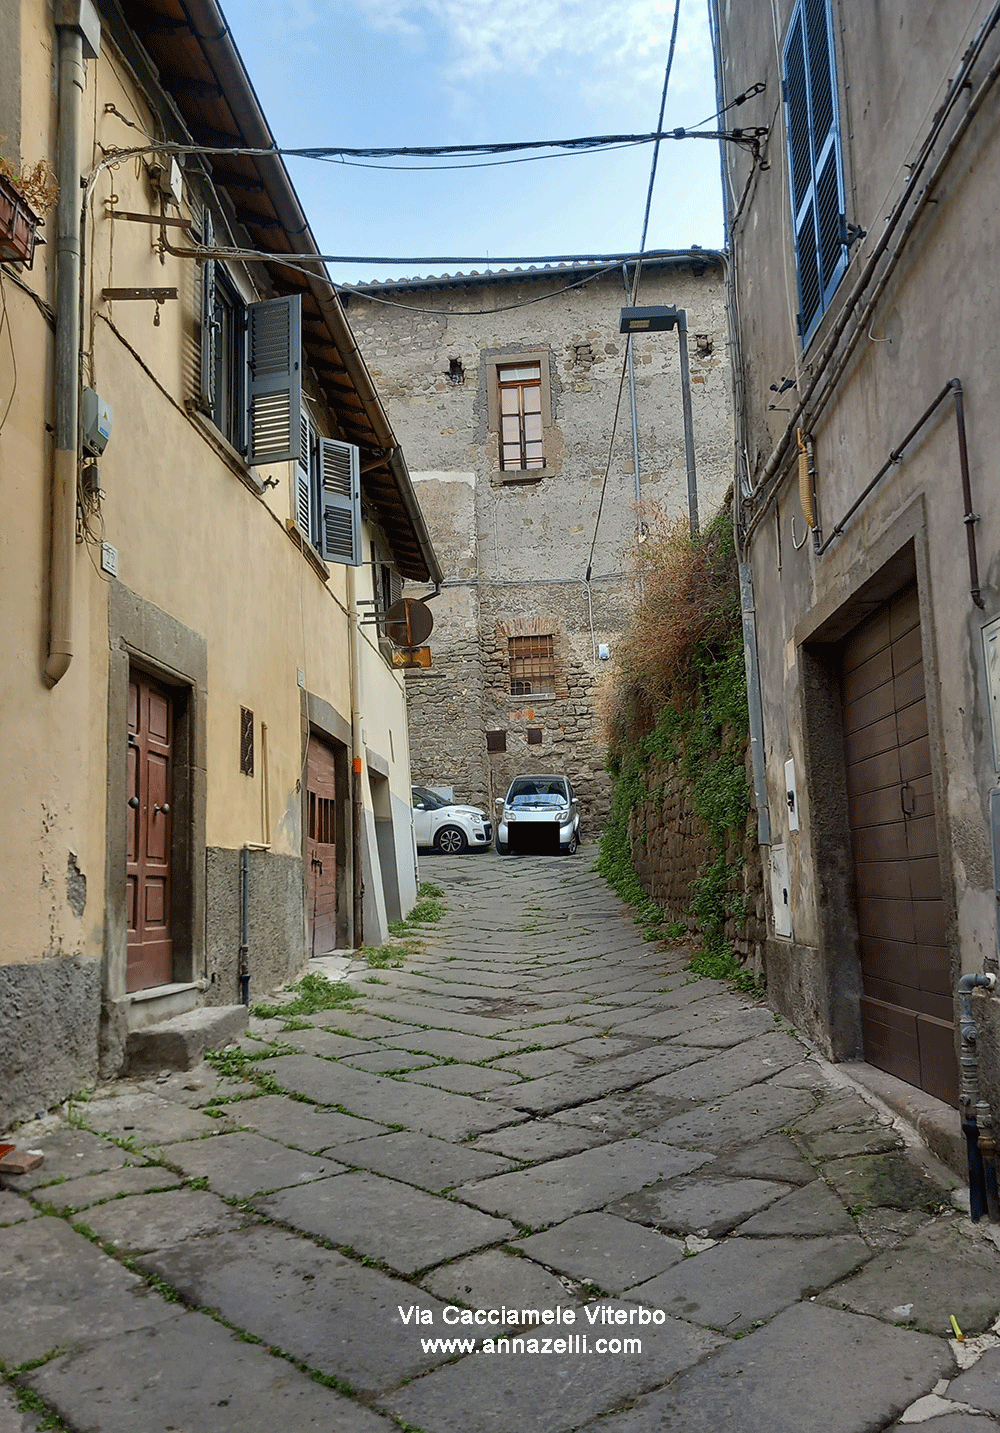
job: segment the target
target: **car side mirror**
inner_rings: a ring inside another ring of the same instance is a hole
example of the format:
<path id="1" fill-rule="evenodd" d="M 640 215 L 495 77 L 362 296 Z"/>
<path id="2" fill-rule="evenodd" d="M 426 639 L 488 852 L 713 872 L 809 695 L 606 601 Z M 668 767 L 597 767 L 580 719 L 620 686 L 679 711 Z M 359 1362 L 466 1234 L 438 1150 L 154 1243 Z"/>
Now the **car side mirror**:
<path id="1" fill-rule="evenodd" d="M 504 805 L 504 801 L 503 798 L 495 798 L 495 807 L 498 811 L 502 809 Z"/>

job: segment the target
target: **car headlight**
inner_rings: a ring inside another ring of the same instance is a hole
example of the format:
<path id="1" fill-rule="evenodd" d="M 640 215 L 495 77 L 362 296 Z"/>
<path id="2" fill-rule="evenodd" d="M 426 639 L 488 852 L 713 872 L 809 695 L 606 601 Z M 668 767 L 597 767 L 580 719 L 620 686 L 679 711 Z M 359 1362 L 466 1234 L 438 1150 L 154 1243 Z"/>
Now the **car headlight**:
<path id="1" fill-rule="evenodd" d="M 512 811 L 504 813 L 501 819 L 506 821 L 508 823 L 512 823 L 516 821 L 517 817 L 517 813 Z"/>
<path id="2" fill-rule="evenodd" d="M 560 823 L 564 823 L 569 820 L 571 814 L 569 809 L 564 809 L 556 813 L 556 818 Z"/>

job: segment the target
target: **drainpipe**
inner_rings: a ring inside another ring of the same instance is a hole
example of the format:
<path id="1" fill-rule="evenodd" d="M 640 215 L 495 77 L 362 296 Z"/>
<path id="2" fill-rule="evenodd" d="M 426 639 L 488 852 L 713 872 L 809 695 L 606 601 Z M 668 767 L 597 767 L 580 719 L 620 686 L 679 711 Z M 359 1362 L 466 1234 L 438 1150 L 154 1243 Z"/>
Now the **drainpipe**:
<path id="1" fill-rule="evenodd" d="M 763 846 L 771 846 L 771 834 L 766 786 L 762 704 L 760 685 L 752 570 L 749 562 L 740 561 L 739 573 L 747 689 L 753 781 L 758 820 L 758 843 Z"/>
<path id="2" fill-rule="evenodd" d="M 970 1200 L 970 1218 L 976 1223 L 986 1211 L 992 1222 L 1000 1222 L 1000 1200 L 998 1196 L 996 1146 L 993 1136 L 991 1108 L 987 1102 L 979 1098 L 977 1053 L 976 1049 L 977 1029 L 973 1014 L 972 993 L 977 987 L 992 992 L 996 989 L 997 978 L 994 974 L 972 974 L 961 976 L 957 988 L 960 999 L 961 1068 L 960 1105 L 962 1116 L 962 1130 L 966 1140 L 969 1164 Z"/>
<path id="3" fill-rule="evenodd" d="M 354 948 L 361 949 L 364 940 L 363 919 L 363 747 L 361 702 L 360 640 L 356 593 L 356 569 L 348 565 L 347 570 L 348 628 L 351 690 L 352 750 L 351 794 L 352 798 L 352 872 L 353 916 L 352 923 Z"/>
<path id="4" fill-rule="evenodd" d="M 84 58 L 96 58 L 100 43 L 100 23 L 89 0 L 58 0 L 55 11 L 58 66 L 58 111 L 57 176 L 59 184 L 56 261 L 56 322 L 53 390 L 55 438 L 51 486 L 51 528 L 48 656 L 43 673 L 52 687 L 66 674 L 74 655 L 73 626 L 79 424 L 79 362 L 81 319 L 81 249 L 82 215 L 79 154 L 85 82 Z"/>
<path id="5" fill-rule="evenodd" d="M 239 963 L 238 967 L 241 1004 L 249 1006 L 249 986 L 250 982 L 249 963 L 249 922 L 248 915 L 250 874 L 249 857 L 249 847 L 245 844 L 241 850 L 240 878 L 241 936 L 239 951 Z"/>

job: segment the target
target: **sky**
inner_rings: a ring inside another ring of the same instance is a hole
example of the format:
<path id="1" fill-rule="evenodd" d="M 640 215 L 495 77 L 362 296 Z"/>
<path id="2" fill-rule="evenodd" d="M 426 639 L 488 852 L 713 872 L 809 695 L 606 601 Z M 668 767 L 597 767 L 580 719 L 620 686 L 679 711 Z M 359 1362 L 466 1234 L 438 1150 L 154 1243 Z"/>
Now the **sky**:
<path id="1" fill-rule="evenodd" d="M 278 144 L 376 146 L 479 143 L 652 131 L 656 128 L 675 0 L 396 0 L 285 0 L 266 8 L 257 0 L 222 0 L 224 12 Z M 436 274 L 474 266 L 426 262 L 431 258 L 496 258 L 634 251 L 639 247 L 652 153 L 649 146 L 484 168 L 408 172 L 293 159 L 286 162 L 322 253 L 419 261 L 390 266 L 364 262 L 330 265 L 331 277 L 342 282 Z M 661 144 L 646 249 L 722 246 L 718 145 L 703 139 Z M 663 127 L 693 127 L 716 110 L 707 0 L 677 0 L 682 7 Z"/>

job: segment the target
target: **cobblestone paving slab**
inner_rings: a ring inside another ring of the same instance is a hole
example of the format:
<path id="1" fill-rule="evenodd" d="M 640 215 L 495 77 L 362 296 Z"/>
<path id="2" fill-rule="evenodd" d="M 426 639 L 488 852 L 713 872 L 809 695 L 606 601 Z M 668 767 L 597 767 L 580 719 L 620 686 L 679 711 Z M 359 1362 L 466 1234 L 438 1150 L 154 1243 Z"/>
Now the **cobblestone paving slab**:
<path id="1" fill-rule="evenodd" d="M 324 1152 L 334 1145 L 372 1137 L 384 1131 L 386 1126 L 302 1101 L 291 1101 L 285 1096 L 264 1096 L 240 1103 L 230 1109 L 233 1123 L 253 1129 L 259 1134 L 304 1151 L 314 1153 Z"/>
<path id="2" fill-rule="evenodd" d="M 403 1421 L 429 1433 L 508 1433 L 517 1428 L 531 1429 L 531 1433 L 566 1433 L 594 1414 L 614 1408 L 645 1390 L 665 1382 L 723 1343 L 719 1336 L 673 1320 L 666 1325 L 643 1331 L 642 1352 L 625 1356 L 601 1355 L 591 1351 L 579 1354 L 478 1354 L 441 1369 L 412 1384 L 384 1402 L 385 1407 Z M 589 1351 L 606 1331 L 589 1328 L 583 1319 Z M 621 1330 L 611 1328 L 611 1336 L 620 1336 Z"/>
<path id="3" fill-rule="evenodd" d="M 712 1171 L 722 1174 L 776 1179 L 793 1184 L 807 1184 L 816 1177 L 816 1171 L 802 1156 L 791 1139 L 783 1134 L 774 1134 L 745 1147 L 727 1151 L 719 1155 Z"/>
<path id="4" fill-rule="evenodd" d="M 203 1190 L 182 1189 L 125 1198 L 86 1211 L 85 1222 L 100 1238 L 125 1254 L 143 1253 L 184 1240 L 194 1240 L 209 1235 L 233 1231 L 252 1221 L 253 1216 L 234 1209 L 214 1194 Z"/>
<path id="5" fill-rule="evenodd" d="M 436 1062 L 433 1057 L 400 1049 L 388 1049 L 382 1048 L 349 1057 L 348 1062 L 355 1068 L 375 1073 L 391 1074 L 435 1066 Z"/>
<path id="6" fill-rule="evenodd" d="M 630 1411 L 587 1425 L 587 1433 L 720 1433 L 844 1433 L 866 1433 L 882 1427 L 951 1370 L 954 1361 L 946 1342 L 806 1303 L 786 1311 L 762 1329 L 732 1344 L 681 1376 L 668 1387 L 639 1399 Z"/>
<path id="7" fill-rule="evenodd" d="M 194 1241 L 159 1250 L 139 1261 L 141 1268 L 164 1279 L 190 1303 L 219 1312 L 224 1319 L 320 1371 L 338 1377 L 366 1394 L 384 1391 L 447 1360 L 448 1353 L 423 1354 L 420 1337 L 427 1329 L 403 1324 L 399 1311 L 416 1304 L 431 1311 L 435 1332 L 441 1332 L 441 1303 L 420 1289 L 275 1227 L 257 1227 L 207 1240 Z"/>
<path id="8" fill-rule="evenodd" d="M 717 1104 L 672 1117 L 654 1129 L 647 1131 L 647 1137 L 662 1139 L 666 1142 L 715 1151 L 759 1139 L 792 1122 L 797 1115 L 813 1108 L 814 1098 L 811 1092 L 760 1084 L 721 1098 Z"/>
<path id="9" fill-rule="evenodd" d="M 389 1020 L 366 1012 L 339 1008 L 319 1012 L 307 1018 L 313 1026 L 327 1028 L 334 1031 L 342 1031 L 361 1040 L 391 1040 L 415 1031 L 418 1027 L 411 1021 L 402 1021 Z"/>
<path id="10" fill-rule="evenodd" d="M 923 1428 L 929 1433 L 994 1433 L 1000 1425 L 996 1420 L 988 1416 L 959 1411 L 947 1413 L 934 1417 L 932 1424 L 915 1424 L 911 1421 L 893 1424 L 892 1429 L 904 1429 L 911 1430 Z"/>
<path id="11" fill-rule="evenodd" d="M 131 1328 L 154 1324 L 178 1316 L 175 1308 L 147 1290 L 140 1278 L 113 1261 L 59 1217 L 44 1217 L 0 1230 L 0 1360 L 9 1366 L 33 1359 L 58 1346 L 72 1346 L 85 1339 L 116 1337 Z"/>
<path id="12" fill-rule="evenodd" d="M 200 1113 L 145 1089 L 89 1101 L 79 1107 L 79 1117 L 91 1129 L 114 1138 L 124 1138 L 141 1147 L 163 1146 L 170 1143 L 195 1138 L 206 1133 L 218 1133 L 219 1125 Z"/>
<path id="13" fill-rule="evenodd" d="M 606 1139 L 617 1139 L 665 1122 L 666 1118 L 694 1108 L 691 1101 L 676 1097 L 660 1097 L 650 1094 L 648 1086 L 640 1086 L 635 1089 L 588 1102 L 568 1109 L 553 1111 L 551 1118 L 555 1123 L 576 1125 L 599 1133 Z"/>
<path id="14" fill-rule="evenodd" d="M 536 1162 L 578 1153 L 602 1142 L 604 1137 L 597 1132 L 563 1125 L 542 1119 L 534 1119 L 479 1137 L 472 1147 L 504 1155 L 516 1161 Z"/>
<path id="15" fill-rule="evenodd" d="M 684 1257 L 685 1247 L 683 1242 L 608 1213 L 590 1213 L 575 1217 L 541 1233 L 518 1240 L 513 1245 L 530 1258 L 576 1279 L 588 1281 L 607 1293 L 617 1294 L 666 1270 Z"/>
<path id="16" fill-rule="evenodd" d="M 171 1428 L 183 1433 L 268 1433 L 284 1428 L 299 1433 L 394 1433 L 388 1421 L 315 1381 L 262 1347 L 240 1341 L 236 1335 L 204 1315 L 192 1312 L 175 1316 L 171 1324 L 130 1333 L 58 1359 L 28 1375 L 23 1381 L 56 1409 L 71 1427 L 109 1433 L 155 1433 Z M 123 1370 L 140 1370 L 139 1376 L 123 1377 Z"/>
<path id="17" fill-rule="evenodd" d="M 954 1401 L 966 1403 L 996 1416 L 1000 1416 L 1000 1348 L 993 1348 L 986 1351 L 979 1362 L 972 1368 L 962 1373 L 949 1385 L 946 1396 Z"/>
<path id="18" fill-rule="evenodd" d="M 462 1034 L 445 1030 L 416 1030 L 411 1034 L 386 1041 L 387 1047 L 423 1053 L 442 1059 L 454 1059 L 462 1061 L 490 1061 L 497 1057 L 510 1053 L 511 1046 L 500 1039 Z"/>
<path id="19" fill-rule="evenodd" d="M 22 1413 L 18 1406 L 17 1399 L 14 1389 L 0 1383 L 0 1433 L 29 1433 L 29 1421 L 30 1417 L 32 1427 L 36 1426 L 36 1417 L 28 1412 Z"/>
<path id="20" fill-rule="evenodd" d="M 155 1189 L 166 1189 L 179 1184 L 182 1177 L 159 1164 L 140 1167 L 124 1167 L 120 1170 L 85 1176 L 36 1191 L 36 1198 L 57 1209 L 83 1209 L 103 1201 L 125 1195 L 143 1194 Z"/>
<path id="21" fill-rule="evenodd" d="M 798 1300 L 808 1298 L 843 1277 L 871 1257 L 871 1251 L 857 1235 L 807 1239 L 772 1238 L 766 1240 L 730 1238 L 627 1292 L 630 1296 L 702 1325 L 725 1330 L 727 1334 L 744 1333 Z"/>
<path id="22" fill-rule="evenodd" d="M 408 1082 L 431 1086 L 459 1093 L 481 1094 L 504 1088 L 519 1082 L 519 1076 L 514 1072 L 471 1065 L 449 1064 L 438 1066 L 432 1069 L 417 1071 L 404 1077 Z"/>
<path id="23" fill-rule="evenodd" d="M 254 1207 L 271 1218 L 378 1260 L 401 1273 L 411 1273 L 511 1236 L 517 1231 L 506 1220 L 494 1218 L 451 1201 L 439 1199 L 398 1182 L 374 1174 L 354 1172 L 298 1189 L 288 1189 L 253 1201 Z"/>
<path id="24" fill-rule="evenodd" d="M 29 1192 L 58 1178 L 74 1178 L 85 1174 L 118 1168 L 134 1157 L 111 1142 L 85 1130 L 66 1127 L 60 1130 L 22 1136 L 18 1131 L 17 1143 L 19 1148 L 37 1148 L 45 1154 L 44 1164 L 23 1175 L 0 1175 L 0 1188 L 22 1193 Z"/>
<path id="25" fill-rule="evenodd" d="M 713 1174 L 677 1178 L 631 1193 L 611 1206 L 611 1211 L 624 1217 L 675 1234 L 696 1233 L 704 1237 L 717 1238 L 747 1218 L 790 1192 L 789 1185 L 768 1180 L 722 1178 Z"/>
<path id="26" fill-rule="evenodd" d="M 366 1003 L 366 1009 L 377 1015 L 399 1019 L 413 1025 L 452 1030 L 464 1033 L 491 1036 L 508 1032 L 512 1026 L 509 1021 L 443 1010 L 439 1007 L 401 1001 L 395 1003 L 372 1000 Z M 517 1024 L 525 1023 L 518 1019 Z"/>
<path id="27" fill-rule="evenodd" d="M 811 1183 L 798 1189 L 740 1225 L 738 1231 L 741 1236 L 787 1236 L 802 1237 L 858 1233 L 857 1226 L 840 1199 L 822 1179 L 816 1179 Z"/>
<path id="28" fill-rule="evenodd" d="M 714 1101 L 754 1084 L 767 1080 L 783 1068 L 802 1060 L 806 1051 L 798 1041 L 787 1035 L 774 1033 L 701 1061 L 675 1074 L 669 1074 L 652 1082 L 648 1087 L 649 1094 L 678 1097 L 700 1102 Z"/>
<path id="29" fill-rule="evenodd" d="M 169 1159 L 189 1176 L 207 1178 L 213 1191 L 224 1196 L 242 1199 L 257 1193 L 330 1176 L 343 1170 L 344 1166 L 325 1156 L 316 1157 L 286 1148 L 276 1141 L 249 1132 L 237 1132 L 169 1147 Z"/>
<path id="30" fill-rule="evenodd" d="M 505 1308 L 551 1310 L 578 1301 L 578 1296 L 556 1277 L 529 1260 L 517 1257 L 503 1250 L 489 1250 L 443 1265 L 423 1278 L 423 1285 L 446 1303 L 459 1303 L 475 1310 L 501 1310 Z M 482 1336 L 498 1325 L 478 1325 L 475 1330 Z M 458 1333 L 468 1332 L 468 1326 L 455 1325 L 452 1331 Z"/>
<path id="31" fill-rule="evenodd" d="M 394 1132 L 382 1136 L 332 1148 L 329 1153 L 344 1163 L 357 1166 L 437 1193 L 474 1179 L 511 1170 L 512 1160 L 466 1145 L 455 1145 L 447 1141 L 409 1132 Z"/>
<path id="32" fill-rule="evenodd" d="M 497 1097 L 500 1101 L 537 1114 L 545 1114 L 619 1091 L 650 1083 L 658 1077 L 689 1065 L 698 1058 L 694 1052 L 655 1046 L 632 1054 L 585 1066 L 578 1070 L 526 1082 L 510 1089 Z"/>
<path id="33" fill-rule="evenodd" d="M 262 1068 L 273 1073 L 285 1089 L 304 1094 L 320 1103 L 342 1105 L 347 1112 L 387 1123 L 403 1124 L 422 1133 L 460 1140 L 472 1134 L 494 1130 L 522 1119 L 516 1112 L 469 1097 L 392 1080 L 311 1056 L 289 1056 L 279 1062 L 262 1062 Z"/>
<path id="34" fill-rule="evenodd" d="M 462 1187 L 455 1192 L 463 1200 L 535 1228 L 605 1205 L 609 1200 L 657 1180 L 683 1174 L 707 1162 L 712 1157 L 639 1139 L 614 1143 L 535 1166 L 528 1170 L 502 1175 Z"/>
<path id="35" fill-rule="evenodd" d="M 293 1030 L 279 1032 L 275 1038 L 290 1045 L 297 1050 L 329 1058 L 350 1058 L 372 1052 L 372 1041 L 339 1034 L 330 1029 L 313 1027 L 307 1030 Z"/>
<path id="36" fill-rule="evenodd" d="M 0 1226 L 16 1223 L 36 1217 L 37 1212 L 28 1201 L 12 1192 L 0 1191 Z"/>
<path id="37" fill-rule="evenodd" d="M 586 1057 L 566 1046 L 558 1046 L 554 1048 L 534 1051 L 517 1056 L 510 1056 L 494 1062 L 492 1068 L 508 1071 L 529 1080 L 533 1080 L 578 1070 L 584 1067 Z"/>
<path id="38" fill-rule="evenodd" d="M 873 1259 L 869 1268 L 842 1284 L 835 1285 L 822 1296 L 822 1302 L 946 1336 L 949 1331 L 949 1315 L 954 1315 L 966 1335 L 982 1334 L 992 1323 L 1000 1306 L 1000 1249 L 966 1219 L 948 1214 L 922 1227 L 903 1243 Z"/>
<path id="39" fill-rule="evenodd" d="M 188 1071 L 171 1072 L 165 1079 L 160 1076 L 150 1077 L 134 1083 L 134 1088 L 195 1108 L 203 1107 L 218 1098 L 226 1098 L 236 1095 L 252 1094 L 256 1088 L 251 1080 L 232 1078 L 218 1074 L 212 1066 L 203 1061 Z"/>

